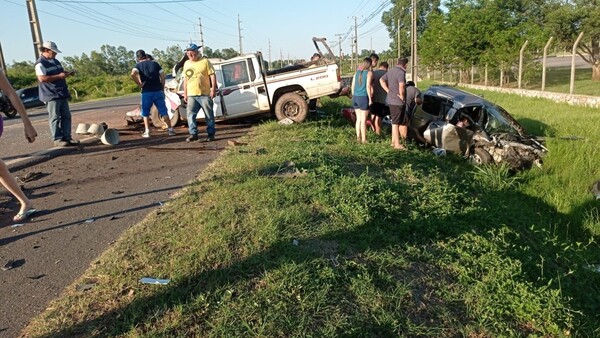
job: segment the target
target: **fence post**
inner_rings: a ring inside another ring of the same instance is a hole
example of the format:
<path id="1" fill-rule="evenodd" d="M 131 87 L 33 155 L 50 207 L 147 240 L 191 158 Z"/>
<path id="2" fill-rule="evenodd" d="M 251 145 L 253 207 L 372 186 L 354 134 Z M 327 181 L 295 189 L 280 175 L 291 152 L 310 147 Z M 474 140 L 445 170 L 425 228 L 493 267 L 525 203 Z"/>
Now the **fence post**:
<path id="1" fill-rule="evenodd" d="M 543 52 L 543 63 L 542 80 L 541 91 L 544 91 L 545 89 L 546 73 L 546 65 L 547 51 L 553 39 L 553 37 L 550 37 L 545 46 Z"/>
<path id="2" fill-rule="evenodd" d="M 486 62 L 485 67 L 485 76 L 484 85 L 487 86 L 488 86 L 488 65 Z"/>
<path id="3" fill-rule="evenodd" d="M 527 39 L 524 44 L 522 46 L 520 50 L 519 62 L 519 66 L 518 83 L 518 88 L 521 89 L 522 74 L 523 62 L 523 57 L 524 51 L 529 42 Z"/>
<path id="4" fill-rule="evenodd" d="M 473 85 L 474 81 L 474 65 L 472 62 L 471 71 L 471 85 Z"/>
<path id="5" fill-rule="evenodd" d="M 573 46 L 572 51 L 571 75 L 570 84 L 570 94 L 573 94 L 574 90 L 575 72 L 575 60 L 577 47 L 579 43 L 583 36 L 584 32 L 581 32 Z"/>

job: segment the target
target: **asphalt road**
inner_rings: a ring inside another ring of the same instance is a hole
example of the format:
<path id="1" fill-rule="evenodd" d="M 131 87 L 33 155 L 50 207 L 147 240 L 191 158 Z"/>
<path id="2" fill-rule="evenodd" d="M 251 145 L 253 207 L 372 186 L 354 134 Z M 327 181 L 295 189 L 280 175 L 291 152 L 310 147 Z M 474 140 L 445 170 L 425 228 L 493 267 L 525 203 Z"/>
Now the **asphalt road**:
<path id="1" fill-rule="evenodd" d="M 16 201 L 5 190 L 0 190 L 0 268 L 12 260 L 11 270 L 0 270 L 0 337 L 17 337 L 33 316 L 38 314 L 69 285 L 73 283 L 122 233 L 143 219 L 150 213 L 159 211 L 162 204 L 187 185 L 227 147 L 227 141 L 241 137 L 255 124 L 256 120 L 217 123 L 217 141 L 207 143 L 186 143 L 187 129 L 183 126 L 176 128 L 177 135 L 169 138 L 164 131 L 154 129 L 150 139 L 141 138 L 141 125 L 126 125 L 124 118 L 126 112 L 136 107 L 139 97 L 132 97 L 73 105 L 73 129 L 80 123 L 106 122 L 110 127 L 119 129 L 121 141 L 117 146 L 104 145 L 95 137 L 81 136 L 85 146 L 78 148 L 51 148 L 45 110 L 31 110 L 31 117 L 40 137 L 34 144 L 27 144 L 20 125 L 14 120 L 8 121 L 5 133 L 0 139 L 2 157 L 9 160 L 11 172 L 22 180 L 25 193 L 32 199 L 38 211 L 30 221 L 14 228 L 12 220 L 18 209 Z"/>

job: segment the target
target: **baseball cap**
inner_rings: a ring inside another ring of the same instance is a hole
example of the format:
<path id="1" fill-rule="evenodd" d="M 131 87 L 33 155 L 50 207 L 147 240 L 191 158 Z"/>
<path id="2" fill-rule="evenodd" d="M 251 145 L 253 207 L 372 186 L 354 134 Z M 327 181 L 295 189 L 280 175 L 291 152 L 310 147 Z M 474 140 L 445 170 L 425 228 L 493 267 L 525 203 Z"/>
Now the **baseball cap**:
<path id="1" fill-rule="evenodd" d="M 56 53 L 61 53 L 61 52 L 57 47 L 56 43 L 52 41 L 45 41 L 42 46 L 44 48 L 51 50 Z"/>
<path id="2" fill-rule="evenodd" d="M 199 48 L 198 45 L 194 44 L 195 43 L 191 43 L 186 47 L 185 51 L 198 51 Z"/>
<path id="3" fill-rule="evenodd" d="M 141 49 L 136 51 L 136 58 L 139 60 L 146 59 L 147 57 L 147 56 L 144 50 Z"/>

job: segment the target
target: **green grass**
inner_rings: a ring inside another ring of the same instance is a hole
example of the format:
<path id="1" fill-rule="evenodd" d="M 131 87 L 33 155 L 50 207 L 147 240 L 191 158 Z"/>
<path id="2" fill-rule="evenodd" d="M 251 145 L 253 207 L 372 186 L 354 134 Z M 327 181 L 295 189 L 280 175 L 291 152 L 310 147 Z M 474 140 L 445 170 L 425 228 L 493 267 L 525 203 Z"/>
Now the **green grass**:
<path id="1" fill-rule="evenodd" d="M 484 95 L 503 106 L 535 134 L 546 136 L 550 150 L 543 169 L 536 169 L 510 176 L 504 167 L 474 168 L 457 156 L 438 157 L 416 145 L 406 152 L 392 151 L 388 139 L 370 135 L 368 145 L 355 144 L 354 128 L 336 114 L 348 99 L 324 100 L 324 107 L 332 116 L 289 127 L 270 122 L 257 126 L 244 141 L 249 145 L 230 148 L 185 191 L 129 230 L 24 331 L 28 336 L 225 337 L 371 336 L 376 337 L 588 337 L 600 335 L 600 275 L 587 266 L 600 263 L 598 202 L 591 199 L 586 187 L 600 176 L 597 133 L 599 111 L 494 93 Z M 172 279 L 166 286 L 140 284 L 137 280 L 146 276 Z M 76 291 L 76 285 L 95 282 L 95 287 L 85 292 Z M 279 174 L 296 171 L 300 174 L 288 179 Z M 561 139 L 570 135 L 581 136 L 582 140 Z"/>

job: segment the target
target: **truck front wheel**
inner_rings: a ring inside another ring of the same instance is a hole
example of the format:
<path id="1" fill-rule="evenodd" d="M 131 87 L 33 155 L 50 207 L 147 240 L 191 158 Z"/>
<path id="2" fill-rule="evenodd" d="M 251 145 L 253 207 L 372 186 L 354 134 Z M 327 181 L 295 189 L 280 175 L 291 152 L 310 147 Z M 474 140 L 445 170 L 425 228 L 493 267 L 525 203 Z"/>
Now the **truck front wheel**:
<path id="1" fill-rule="evenodd" d="M 292 120 L 297 123 L 303 122 L 306 118 L 308 114 L 308 105 L 305 99 L 299 95 L 295 93 L 286 93 L 279 98 L 276 103 L 275 108 L 275 114 L 278 120 L 282 120 L 288 118 Z"/>

